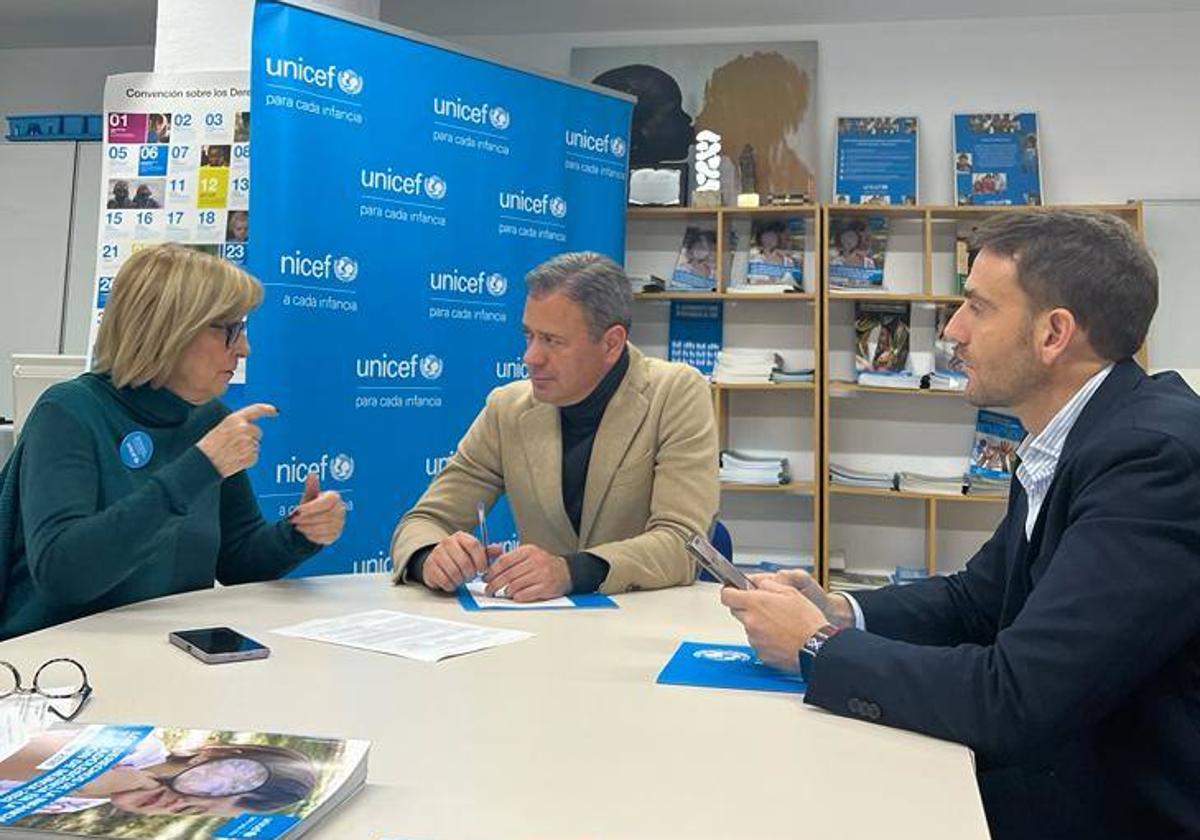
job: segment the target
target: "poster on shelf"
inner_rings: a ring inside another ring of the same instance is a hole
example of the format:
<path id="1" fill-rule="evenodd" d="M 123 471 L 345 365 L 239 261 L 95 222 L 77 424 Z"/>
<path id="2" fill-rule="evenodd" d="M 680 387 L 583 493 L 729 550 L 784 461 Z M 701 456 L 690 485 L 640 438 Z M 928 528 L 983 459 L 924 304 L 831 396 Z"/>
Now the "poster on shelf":
<path id="1" fill-rule="evenodd" d="M 619 261 L 624 258 L 628 142 L 634 102 L 620 93 L 497 63 L 377 22 L 346 18 L 326 7 L 258 0 L 253 31 L 251 102 L 256 150 L 251 207 L 255 242 L 246 267 L 265 285 L 265 299 L 251 320 L 254 345 L 241 401 L 272 403 L 286 419 L 263 436 L 260 460 L 248 473 L 267 519 L 285 516 L 299 501 L 309 474 L 341 493 L 348 512 L 342 538 L 292 571 L 292 575 L 389 572 L 391 531 L 428 485 L 456 456 L 456 447 L 493 389 L 527 378 L 522 317 L 527 272 L 563 252 L 597 251 Z M 489 490 L 484 501 L 492 540 L 511 550 L 522 539 L 504 497 Z"/>
<path id="2" fill-rule="evenodd" d="M 671 301 L 668 341 L 668 359 L 692 365 L 707 378 L 711 379 L 718 355 L 722 345 L 723 321 L 723 303 L 719 301 Z"/>
<path id="3" fill-rule="evenodd" d="M 834 204 L 853 205 L 914 205 L 918 203 L 918 128 L 917 117 L 841 117 L 837 118 L 834 184 Z"/>
<path id="4" fill-rule="evenodd" d="M 133 252 L 170 241 L 201 250 L 241 265 L 245 263 L 249 241 L 250 127 L 248 73 L 239 71 L 208 71 L 172 74 L 136 73 L 110 76 L 105 83 L 100 218 L 88 346 L 88 360 L 116 273 Z M 243 365 L 234 381 L 244 381 Z"/>
<path id="5" fill-rule="evenodd" d="M 1037 114 L 1030 112 L 1014 113 L 956 113 L 953 118 L 953 162 L 956 206 L 991 205 L 1043 205 L 1043 199 Z"/>

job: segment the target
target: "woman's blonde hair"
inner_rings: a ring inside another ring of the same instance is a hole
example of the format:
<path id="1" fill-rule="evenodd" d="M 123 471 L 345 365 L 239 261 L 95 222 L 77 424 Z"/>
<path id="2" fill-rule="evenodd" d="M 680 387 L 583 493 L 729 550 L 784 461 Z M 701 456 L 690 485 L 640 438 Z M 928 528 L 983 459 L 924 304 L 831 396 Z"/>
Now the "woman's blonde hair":
<path id="1" fill-rule="evenodd" d="M 167 244 L 138 251 L 125 262 L 116 277 L 103 315 L 94 350 L 94 371 L 109 374 L 117 387 L 146 385 L 162 388 L 176 368 L 186 348 L 200 332 L 212 324 L 238 320 L 260 304 L 264 294 L 260 283 L 235 265 L 211 255 L 182 246 Z"/>

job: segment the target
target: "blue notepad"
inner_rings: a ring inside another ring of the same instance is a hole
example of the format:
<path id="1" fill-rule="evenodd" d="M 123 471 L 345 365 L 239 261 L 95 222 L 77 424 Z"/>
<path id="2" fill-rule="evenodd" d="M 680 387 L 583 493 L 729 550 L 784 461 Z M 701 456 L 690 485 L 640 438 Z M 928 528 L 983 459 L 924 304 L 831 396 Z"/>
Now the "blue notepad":
<path id="1" fill-rule="evenodd" d="M 456 592 L 459 601 L 463 608 L 469 611 L 478 611 L 487 610 L 520 612 L 526 610 L 571 609 L 581 608 L 588 609 L 616 609 L 618 605 L 609 596 L 598 593 L 589 593 L 567 596 L 563 599 L 557 599 L 547 602 L 537 602 L 526 604 L 487 605 L 478 603 L 475 597 L 464 585 L 459 587 Z M 561 603 L 567 600 L 571 603 Z"/>
<path id="2" fill-rule="evenodd" d="M 684 641 L 657 677 L 657 683 L 663 684 L 795 693 L 803 693 L 807 687 L 799 674 L 787 674 L 764 664 L 758 658 L 751 647 L 725 644 L 690 642 Z"/>

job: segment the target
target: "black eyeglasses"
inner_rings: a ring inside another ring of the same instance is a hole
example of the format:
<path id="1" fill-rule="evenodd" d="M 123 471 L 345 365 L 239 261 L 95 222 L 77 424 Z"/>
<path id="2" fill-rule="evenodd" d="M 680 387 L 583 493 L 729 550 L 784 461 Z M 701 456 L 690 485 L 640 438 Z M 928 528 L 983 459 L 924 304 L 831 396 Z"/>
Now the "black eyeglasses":
<path id="1" fill-rule="evenodd" d="M 34 674 L 32 687 L 24 686 L 20 673 L 15 666 L 6 661 L 0 661 L 0 700 L 16 695 L 36 695 L 52 700 L 67 700 L 74 701 L 69 714 L 65 714 L 52 703 L 48 704 L 49 710 L 63 721 L 70 721 L 77 717 L 92 693 L 85 669 L 79 662 L 69 658 L 54 658 L 43 663 Z"/>
<path id="2" fill-rule="evenodd" d="M 227 348 L 231 348 L 245 333 L 248 325 L 248 320 L 244 318 L 239 321 L 227 323 L 212 323 L 208 325 L 212 328 L 224 330 L 225 334 L 225 344 Z"/>

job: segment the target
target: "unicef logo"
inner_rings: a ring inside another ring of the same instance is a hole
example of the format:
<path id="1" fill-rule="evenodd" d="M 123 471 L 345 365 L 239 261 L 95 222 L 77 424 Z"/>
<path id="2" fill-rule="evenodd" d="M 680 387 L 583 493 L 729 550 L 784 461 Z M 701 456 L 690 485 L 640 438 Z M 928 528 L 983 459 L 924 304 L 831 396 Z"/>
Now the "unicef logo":
<path id="1" fill-rule="evenodd" d="M 350 479 L 353 475 L 355 466 L 353 458 L 347 454 L 343 453 L 339 453 L 330 460 L 329 471 L 331 476 L 336 480 L 340 482 L 344 482 Z"/>
<path id="2" fill-rule="evenodd" d="M 491 109 L 489 113 L 489 120 L 492 126 L 499 130 L 504 130 L 510 125 L 511 119 L 509 112 L 505 108 L 497 106 Z"/>
<path id="3" fill-rule="evenodd" d="M 338 85 L 343 92 L 349 95 L 356 95 L 360 93 L 363 87 L 363 80 L 362 76 L 352 69 L 348 68 L 342 70 L 338 73 L 337 80 Z"/>
<path id="4" fill-rule="evenodd" d="M 613 137 L 611 144 L 611 151 L 614 156 L 620 158 L 624 157 L 626 149 L 625 141 L 619 137 Z"/>
<path id="5" fill-rule="evenodd" d="M 432 199 L 439 200 L 443 198 L 446 193 L 447 186 L 445 180 L 436 175 L 430 175 L 425 180 L 424 189 L 427 196 Z"/>
<path id="6" fill-rule="evenodd" d="M 552 215 L 558 218 L 563 218 L 567 213 L 567 202 L 561 197 L 556 196 L 549 202 L 549 209 Z"/>
<path id="7" fill-rule="evenodd" d="M 491 274 L 486 281 L 486 289 L 492 296 L 497 297 L 504 295 L 508 287 L 507 277 L 497 272 Z"/>
<path id="8" fill-rule="evenodd" d="M 334 262 L 333 267 L 334 274 L 337 279 L 345 283 L 349 283 L 355 280 L 358 274 L 358 264 L 354 259 L 348 256 L 341 256 Z"/>
<path id="9" fill-rule="evenodd" d="M 751 656 L 747 653 L 742 651 L 718 649 L 702 649 L 694 652 L 693 657 L 699 659 L 710 661 L 723 662 L 747 662 L 751 661 Z"/>
<path id="10" fill-rule="evenodd" d="M 421 374 L 425 379 L 432 380 L 437 379 L 441 376 L 444 369 L 444 363 L 440 358 L 430 353 L 421 359 L 419 369 Z"/>

